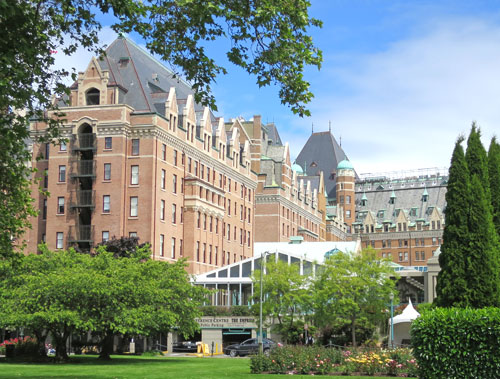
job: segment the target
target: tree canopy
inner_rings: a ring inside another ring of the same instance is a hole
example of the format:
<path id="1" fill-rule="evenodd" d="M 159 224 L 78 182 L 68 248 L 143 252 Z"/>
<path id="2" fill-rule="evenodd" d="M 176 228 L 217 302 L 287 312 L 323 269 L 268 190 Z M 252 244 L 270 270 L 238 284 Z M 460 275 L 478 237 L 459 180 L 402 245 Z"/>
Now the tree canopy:
<path id="1" fill-rule="evenodd" d="M 57 136 L 57 120 L 48 116 L 55 113 L 61 115 L 52 99 L 64 97 L 68 90 L 64 84 L 64 79 L 71 74 L 67 69 L 54 69 L 55 53 L 71 55 L 81 46 L 101 55 L 103 51 L 97 35 L 102 27 L 100 14 L 115 16 L 111 28 L 117 32 L 134 32 L 144 39 L 149 51 L 177 67 L 180 75 L 184 75 L 195 91 L 195 100 L 216 110 L 215 98 L 211 93 L 211 86 L 218 74 L 228 72 L 219 59 L 211 55 L 210 43 L 220 39 L 228 42 L 227 59 L 256 77 L 259 87 L 274 84 L 278 87 L 281 101 L 301 116 L 310 114 L 306 106 L 313 96 L 303 75 L 305 67 L 309 65 L 320 67 L 323 55 L 314 45 L 308 32 L 311 27 L 321 27 L 321 22 L 308 15 L 309 0 L 262 0 L 257 2 L 234 0 L 160 0 L 155 2 L 131 0 L 52 0 L 28 1 L 0 1 L 0 28 L 3 32 L 0 44 L 0 160 L 0 212 L 2 216 L 0 232 L 0 255 L 12 254 L 12 240 L 20 236 L 28 225 L 28 217 L 36 213 L 30 198 L 29 183 L 31 169 L 26 164 L 30 159 L 30 152 L 26 146 L 29 139 L 29 120 L 36 119 L 48 122 L 49 128 L 45 140 L 52 140 Z"/>
<path id="2" fill-rule="evenodd" d="M 298 264 L 289 264 L 280 260 L 276 262 L 272 259 L 265 264 L 265 275 L 263 272 L 262 288 L 264 297 L 263 306 L 263 315 L 264 319 L 271 317 L 278 321 L 277 330 L 287 342 L 294 342 L 296 327 L 295 322 L 303 317 L 305 313 L 310 312 L 312 304 L 310 292 L 308 288 L 310 281 L 308 276 L 304 276 L 300 274 L 300 268 Z M 252 278 L 254 285 L 254 313 L 259 314 L 260 281 L 261 269 L 253 271 Z"/>
<path id="3" fill-rule="evenodd" d="M 339 328 L 346 326 L 350 328 L 353 346 L 357 346 L 356 331 L 358 323 L 362 320 L 372 324 L 384 317 L 383 309 L 386 309 L 389 301 L 390 293 L 394 293 L 395 283 L 390 277 L 396 274 L 389 264 L 389 260 L 378 258 L 375 251 L 370 249 L 366 249 L 355 255 L 339 252 L 326 259 L 324 264 L 314 281 L 313 294 L 314 301 L 315 319 L 318 326 L 333 326 Z"/>
<path id="4" fill-rule="evenodd" d="M 500 288 L 499 277 L 500 251 L 492 213 L 494 209 L 493 202 L 498 196 L 495 179 L 497 174 L 491 165 L 495 153 L 494 140 L 489 158 L 480 140 L 481 134 L 474 122 L 467 143 L 465 156 L 461 145 L 463 138 L 458 138 L 451 162 L 446 198 L 445 227 L 443 235 L 443 243 L 439 260 L 442 269 L 438 275 L 436 304 L 445 307 L 467 307 L 480 308 L 500 305 Z M 490 174 L 494 180 L 490 187 Z"/>
<path id="5" fill-rule="evenodd" d="M 40 343 L 44 342 L 47 330 L 53 336 L 56 346 L 56 354 L 59 359 L 66 359 L 66 341 L 71 333 L 86 333 L 90 331 L 101 337 L 103 343 L 116 334 L 148 336 L 153 333 L 166 332 L 177 326 L 180 332 L 191 336 L 199 327 L 195 320 L 206 291 L 201 287 L 191 285 L 182 260 L 173 264 L 143 258 L 151 255 L 147 248 L 138 249 L 137 254 L 128 258 L 116 258 L 101 246 L 99 254 L 94 256 L 79 253 L 73 250 L 52 252 L 43 247 L 40 255 L 31 254 L 19 260 L 1 262 L 0 301 L 0 327 L 25 327 L 37 334 Z"/>

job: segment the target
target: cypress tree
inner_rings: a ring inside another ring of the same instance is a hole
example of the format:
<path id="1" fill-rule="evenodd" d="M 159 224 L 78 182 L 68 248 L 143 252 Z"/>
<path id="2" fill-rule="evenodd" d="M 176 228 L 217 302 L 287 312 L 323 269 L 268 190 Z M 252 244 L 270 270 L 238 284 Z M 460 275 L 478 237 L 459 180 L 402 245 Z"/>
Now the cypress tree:
<path id="1" fill-rule="evenodd" d="M 467 257 L 466 274 L 468 290 L 469 306 L 476 308 L 481 308 L 489 306 L 498 306 L 500 298 L 498 260 L 496 254 L 496 250 L 498 245 L 496 233 L 493 223 L 491 212 L 491 205 L 487 197 L 479 176 L 480 175 L 472 174 L 470 183 L 471 193 L 471 201 L 469 209 L 467 247 L 468 248 Z"/>
<path id="2" fill-rule="evenodd" d="M 468 231 L 467 224 L 470 201 L 470 187 L 468 170 L 462 145 L 464 138 L 460 136 L 455 145 L 450 166 L 446 197 L 445 227 L 443 234 L 443 242 L 439 259 L 441 270 L 438 275 L 436 290 L 437 294 L 435 301 L 438 306 L 446 307 L 457 306 L 465 306 L 469 304 L 468 291 L 466 276 L 467 256 L 468 250 L 466 244 Z"/>
<path id="3" fill-rule="evenodd" d="M 470 178 L 474 175 L 477 175 L 480 183 L 484 190 L 488 203 L 490 202 L 490 196 L 488 168 L 488 160 L 486 151 L 480 139 L 481 135 L 480 129 L 477 127 L 475 121 L 472 125 L 470 134 L 468 138 L 466 154 L 465 156 Z"/>
<path id="4" fill-rule="evenodd" d="M 488 153 L 488 166 L 490 185 L 491 198 L 493 221 L 497 234 L 497 238 L 500 238 L 500 146 L 494 136 L 491 141 Z"/>

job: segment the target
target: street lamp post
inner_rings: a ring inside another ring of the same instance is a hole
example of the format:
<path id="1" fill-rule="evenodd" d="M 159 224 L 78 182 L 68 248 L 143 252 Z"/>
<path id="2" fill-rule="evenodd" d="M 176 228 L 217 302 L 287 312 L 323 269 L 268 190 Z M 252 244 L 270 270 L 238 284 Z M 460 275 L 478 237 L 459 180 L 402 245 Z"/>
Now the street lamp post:
<path id="1" fill-rule="evenodd" d="M 391 347 L 393 350 L 394 346 L 394 333 L 393 324 L 394 314 L 393 309 L 394 311 L 393 305 L 394 295 L 391 291 L 390 295 L 391 305 L 391 318 L 390 337 L 390 341 Z"/>
<path id="2" fill-rule="evenodd" d="M 263 314 L 262 316 L 263 310 L 262 311 L 263 295 L 263 273 L 265 266 L 265 259 L 268 253 L 269 252 L 265 252 L 261 254 L 260 281 L 260 292 L 259 313 L 259 333 L 258 337 L 259 353 L 262 354 L 263 352 L 262 327 L 262 322 Z"/>

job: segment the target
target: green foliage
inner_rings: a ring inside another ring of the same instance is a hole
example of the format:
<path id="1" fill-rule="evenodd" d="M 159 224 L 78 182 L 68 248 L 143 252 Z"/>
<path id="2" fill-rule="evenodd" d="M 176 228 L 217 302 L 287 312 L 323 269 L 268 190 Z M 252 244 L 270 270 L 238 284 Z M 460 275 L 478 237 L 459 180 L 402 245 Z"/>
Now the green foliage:
<path id="1" fill-rule="evenodd" d="M 383 310 L 386 309 L 390 293 L 394 293 L 394 283 L 389 276 L 395 274 L 388 260 L 378 258 L 375 251 L 368 249 L 354 255 L 339 252 L 326 260 L 321 271 L 316 277 L 313 288 L 314 305 L 316 325 L 322 327 L 341 328 L 346 325 L 350 325 L 352 345 L 356 347 L 356 327 L 359 320 L 363 318 L 374 323 L 384 318 Z"/>
<path id="2" fill-rule="evenodd" d="M 229 307 L 223 306 L 203 306 L 199 308 L 202 315 L 203 316 L 250 316 L 253 314 L 251 310 L 248 306 L 233 306 Z"/>
<path id="3" fill-rule="evenodd" d="M 488 165 L 490 185 L 491 197 L 492 208 L 493 222 L 495 226 L 497 237 L 500 238 L 500 146 L 496 138 L 492 138 L 488 152 Z"/>
<path id="4" fill-rule="evenodd" d="M 252 356 L 250 365 L 252 373 L 293 374 L 318 375 L 327 375 L 333 373 L 342 373 L 348 375 L 354 372 L 372 376 L 376 373 L 388 375 L 401 374 L 405 376 L 416 376 L 416 363 L 409 349 L 397 349 L 388 351 L 380 350 L 353 351 L 330 348 L 302 346 L 286 346 L 271 351 L 269 356 L 261 355 Z"/>
<path id="5" fill-rule="evenodd" d="M 411 324 L 411 338 L 414 354 L 420 368 L 420 377 L 425 378 L 500 378 L 500 346 L 498 342 L 500 338 L 500 309 L 496 308 L 473 309 L 439 308 L 423 314 Z"/>
<path id="6" fill-rule="evenodd" d="M 5 275 L 0 282 L 0 327 L 25 327 L 35 331 L 49 330 L 55 340 L 57 359 L 66 359 L 66 341 L 71 332 L 84 333 L 88 331 L 108 337 L 114 334 L 141 335 L 145 336 L 158 332 L 166 332 L 177 326 L 180 332 L 189 336 L 199 329 L 195 319 L 200 314 L 198 309 L 206 292 L 203 288 L 191 285 L 182 261 L 172 264 L 150 260 L 142 260 L 142 253 L 138 253 L 140 259 L 128 258 L 114 258 L 112 254 L 104 251 L 94 257 L 78 253 L 73 250 L 52 252 L 42 247 L 42 254 L 25 256 L 17 266 L 9 262 L 2 262 Z"/>
<path id="7" fill-rule="evenodd" d="M 262 306 L 264 319 L 271 317 L 278 320 L 278 329 L 285 341 L 292 335 L 295 328 L 294 320 L 307 312 L 311 309 L 311 296 L 306 284 L 309 278 L 300 274 L 300 268 L 298 264 L 290 264 L 279 260 L 275 262 L 272 260 L 265 263 L 265 272 L 263 272 L 262 288 L 264 300 Z M 260 287 L 260 282 L 261 270 L 255 270 L 252 275 L 252 279 L 254 284 L 254 303 L 253 308 L 254 314 L 259 315 Z M 289 328 L 291 333 L 287 332 Z"/>
<path id="8" fill-rule="evenodd" d="M 450 307 L 454 306 L 479 308 L 489 306 L 497 306 L 500 302 L 498 241 L 493 222 L 490 199 L 496 197 L 496 193 L 491 194 L 486 153 L 481 143 L 479 129 L 473 123 L 466 150 L 465 159 L 461 145 L 464 140 L 460 137 L 456 144 L 451 163 L 448 187 L 446 197 L 447 205 L 445 227 L 443 235 L 443 243 L 439 259 L 441 270 L 438 276 L 436 305 Z"/>

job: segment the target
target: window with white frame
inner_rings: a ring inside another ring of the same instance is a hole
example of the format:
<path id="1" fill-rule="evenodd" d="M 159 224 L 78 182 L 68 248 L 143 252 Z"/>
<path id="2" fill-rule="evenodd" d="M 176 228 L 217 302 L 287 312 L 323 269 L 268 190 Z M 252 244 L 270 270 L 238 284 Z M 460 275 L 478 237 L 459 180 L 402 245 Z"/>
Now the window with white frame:
<path id="1" fill-rule="evenodd" d="M 110 195 L 103 195 L 103 213 L 109 213 L 110 211 Z"/>
<path id="2" fill-rule="evenodd" d="M 131 185 L 138 185 L 139 183 L 139 167 L 138 165 L 134 165 L 132 166 L 131 167 Z"/>
<path id="3" fill-rule="evenodd" d="M 130 197 L 130 216 L 133 217 L 137 217 L 138 215 L 138 197 L 134 196 Z"/>
<path id="4" fill-rule="evenodd" d="M 107 242 L 109 239 L 109 231 L 102 231 L 102 242 Z"/>
<path id="5" fill-rule="evenodd" d="M 62 249 L 63 247 L 63 232 L 57 232 L 56 235 L 56 248 L 58 249 Z"/>
<path id="6" fill-rule="evenodd" d="M 63 197 L 58 197 L 58 203 L 57 210 L 57 214 L 64 214 L 65 212 L 65 198 Z"/>

